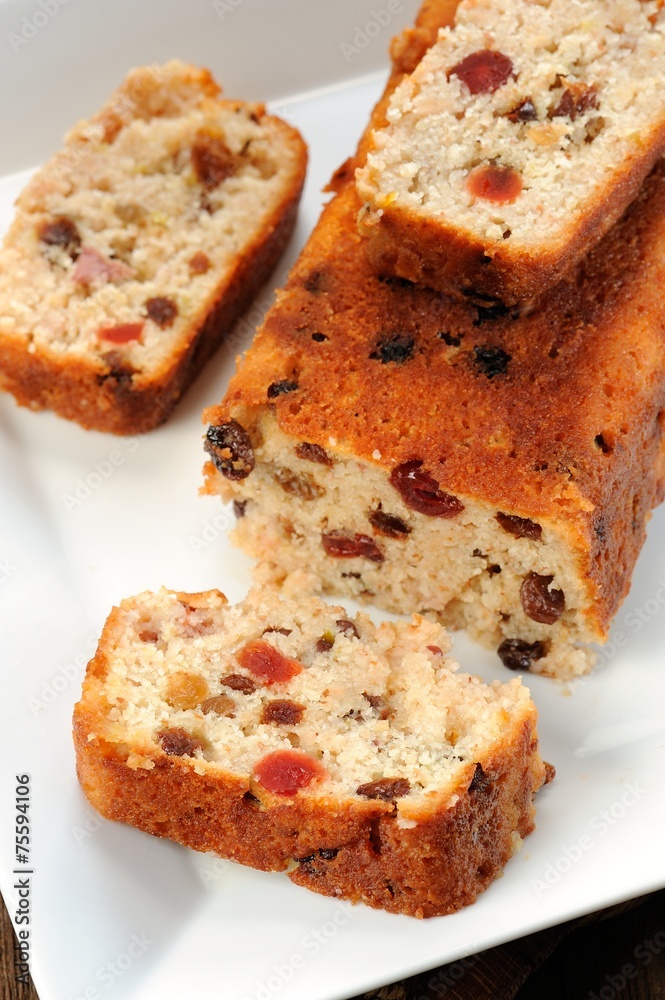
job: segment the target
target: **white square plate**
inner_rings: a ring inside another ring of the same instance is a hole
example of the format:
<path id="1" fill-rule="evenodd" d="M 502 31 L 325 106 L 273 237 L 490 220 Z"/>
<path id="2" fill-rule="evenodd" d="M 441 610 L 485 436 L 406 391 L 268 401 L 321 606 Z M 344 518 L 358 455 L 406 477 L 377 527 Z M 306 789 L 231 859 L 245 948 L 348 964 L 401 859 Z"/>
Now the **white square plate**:
<path id="1" fill-rule="evenodd" d="M 76 782 L 69 724 L 85 666 L 110 606 L 124 596 L 163 584 L 186 591 L 218 586 L 237 601 L 250 583 L 250 564 L 226 540 L 232 517 L 215 499 L 198 497 L 202 460 L 200 411 L 222 397 L 237 352 L 244 348 L 320 212 L 322 187 L 334 168 L 352 152 L 382 85 L 389 37 L 416 15 L 413 0 L 198 0 L 189 3 L 82 0 L 0 0 L 0 176 L 0 229 L 5 230 L 27 169 L 46 157 L 75 118 L 92 112 L 131 66 L 176 56 L 209 66 L 231 96 L 265 100 L 302 130 L 312 150 L 309 177 L 296 235 L 279 271 L 165 427 L 145 437 L 125 439 L 87 432 L 52 415 L 17 409 L 10 397 L 0 398 L 0 660 L 4 709 L 0 740 L 0 872 L 3 895 L 13 916 L 18 906 L 13 811 L 15 775 L 31 774 L 31 853 L 30 942 L 33 976 L 42 1000 L 183 1000 L 186 996 L 224 1000 L 339 1000 L 665 884 L 665 687 L 663 617 L 665 602 L 665 521 L 656 514 L 630 592 L 597 671 L 567 692 L 553 682 L 533 677 L 529 682 L 540 711 L 543 755 L 557 766 L 557 780 L 539 796 L 538 826 L 500 879 L 471 907 L 450 917 L 421 921 L 339 903 L 295 887 L 284 876 L 264 874 L 193 852 L 98 818 L 87 805 Z M 493 656 L 459 636 L 455 650 L 464 667 L 489 679 L 509 675 Z"/>

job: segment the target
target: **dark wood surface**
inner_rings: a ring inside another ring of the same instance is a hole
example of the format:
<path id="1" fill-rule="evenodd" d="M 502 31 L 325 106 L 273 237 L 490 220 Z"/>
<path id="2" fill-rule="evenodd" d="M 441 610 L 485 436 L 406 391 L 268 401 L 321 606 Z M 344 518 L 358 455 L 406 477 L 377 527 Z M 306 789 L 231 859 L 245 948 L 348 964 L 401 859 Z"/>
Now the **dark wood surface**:
<path id="1" fill-rule="evenodd" d="M 626 905 L 535 934 L 465 960 L 367 994 L 368 1000 L 505 1000 L 665 1000 L 665 894 L 665 890 Z M 1 935 L 0 974 L 0 1000 L 39 1000 L 33 988 L 15 981 L 13 928 L 3 904 L 0 908 Z M 220 993 L 214 1000 L 235 1000 Z"/>

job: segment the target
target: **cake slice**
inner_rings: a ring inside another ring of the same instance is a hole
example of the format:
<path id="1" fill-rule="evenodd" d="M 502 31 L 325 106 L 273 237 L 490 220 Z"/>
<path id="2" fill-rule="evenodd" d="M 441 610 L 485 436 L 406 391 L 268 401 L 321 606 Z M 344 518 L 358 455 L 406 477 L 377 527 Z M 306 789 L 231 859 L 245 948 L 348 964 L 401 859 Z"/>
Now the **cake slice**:
<path id="1" fill-rule="evenodd" d="M 404 79 L 391 98 L 384 123 L 372 134 L 367 161 L 357 173 L 361 231 L 369 238 L 368 251 L 379 272 L 398 276 L 487 305 L 489 300 L 530 304 L 571 269 L 609 230 L 637 194 L 644 179 L 665 149 L 665 16 L 661 0 L 576 0 L 508 0 L 461 0 L 452 26 L 445 28 L 413 73 Z"/>
<path id="2" fill-rule="evenodd" d="M 449 639 L 441 627 L 416 616 L 410 622 L 374 626 L 365 614 L 350 618 L 345 610 L 313 599 L 288 601 L 255 588 L 243 603 L 230 607 L 221 593 L 184 594 L 163 590 L 126 600 L 110 614 L 73 716 L 78 772 L 85 795 L 101 815 L 259 869 L 285 871 L 294 882 L 319 892 L 418 917 L 448 913 L 473 901 L 497 876 L 533 825 L 533 796 L 546 778 L 539 752 L 534 704 L 518 678 L 488 685 L 458 670 L 448 655 Z"/>
<path id="3" fill-rule="evenodd" d="M 306 170 L 307 150 L 297 130 L 265 112 L 264 106 L 219 99 L 219 88 L 208 71 L 175 61 L 132 71 L 96 116 L 75 126 L 62 147 L 30 181 L 18 199 L 16 216 L 0 251 L 0 386 L 32 409 L 48 408 L 89 428 L 127 435 L 149 430 L 166 420 L 179 398 L 274 268 L 292 229 Z"/>
<path id="4" fill-rule="evenodd" d="M 570 278 L 546 295 L 537 309 L 516 319 L 508 309 L 472 306 L 376 273 L 355 224 L 360 205 L 352 177 L 366 150 L 366 139 L 355 162 L 347 163 L 334 180 L 339 192 L 327 208 L 221 402 L 208 410 L 206 490 L 236 504 L 235 542 L 258 561 L 259 580 L 355 597 L 398 613 L 425 613 L 495 648 L 507 667 L 567 678 L 586 672 L 626 593 L 651 510 L 663 498 L 665 401 L 665 170 L 661 160 L 628 213 Z M 400 56 L 390 88 L 435 35 L 449 5 L 429 2 L 415 27 L 397 47 Z M 385 99 L 373 118 L 379 123 Z"/>

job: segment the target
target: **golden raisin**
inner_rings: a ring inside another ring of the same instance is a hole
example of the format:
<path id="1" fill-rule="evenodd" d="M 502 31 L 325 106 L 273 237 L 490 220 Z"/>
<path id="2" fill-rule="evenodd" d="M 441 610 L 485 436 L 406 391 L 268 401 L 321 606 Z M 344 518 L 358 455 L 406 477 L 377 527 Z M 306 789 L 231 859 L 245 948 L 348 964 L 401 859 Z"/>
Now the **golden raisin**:
<path id="1" fill-rule="evenodd" d="M 177 671 L 169 677 L 166 687 L 165 699 L 170 706 L 177 710 L 189 710 L 199 705 L 208 696 L 209 692 L 207 683 L 201 675 L 184 671 Z"/>

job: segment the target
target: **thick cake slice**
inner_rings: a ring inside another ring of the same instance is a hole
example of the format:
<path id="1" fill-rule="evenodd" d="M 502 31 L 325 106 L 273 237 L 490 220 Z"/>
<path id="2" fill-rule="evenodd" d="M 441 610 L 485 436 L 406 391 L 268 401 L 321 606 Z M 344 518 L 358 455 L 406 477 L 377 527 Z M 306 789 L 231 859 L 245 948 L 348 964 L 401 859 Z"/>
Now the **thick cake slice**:
<path id="1" fill-rule="evenodd" d="M 286 871 L 293 881 L 322 893 L 420 917 L 448 913 L 471 902 L 498 874 L 533 826 L 533 797 L 546 776 L 538 750 L 535 707 L 519 679 L 488 685 L 458 670 L 448 656 L 449 640 L 441 627 L 415 616 L 410 623 L 374 625 L 362 614 L 351 620 L 343 609 L 314 600 L 286 601 L 255 589 L 241 605 L 229 606 L 221 593 L 185 594 L 164 590 L 125 601 L 111 613 L 88 671 L 74 720 L 79 779 L 90 803 L 105 816 L 260 869 Z"/>
<path id="2" fill-rule="evenodd" d="M 340 192 L 326 210 L 221 403 L 207 411 L 207 490 L 237 502 L 236 541 L 260 562 L 259 578 L 356 597 L 397 612 L 429 614 L 495 648 L 508 667 L 566 677 L 589 670 L 594 655 L 586 644 L 605 641 L 612 618 L 628 590 L 650 510 L 663 497 L 665 398 L 665 169 L 659 164 L 630 211 L 570 278 L 547 295 L 536 311 L 516 319 L 504 308 L 488 309 L 452 301 L 400 279 L 381 279 L 367 260 L 365 240 L 357 233 L 358 200 L 351 162 L 336 177 Z M 427 17 L 398 49 L 410 59 L 436 35 L 436 4 L 429 3 Z"/>
<path id="3" fill-rule="evenodd" d="M 273 269 L 292 230 L 306 169 L 307 149 L 296 130 L 266 113 L 262 105 L 223 100 L 209 72 L 176 61 L 134 70 L 94 118 L 79 123 L 68 135 L 64 146 L 30 181 L 18 200 L 16 217 L 0 251 L 0 386 L 33 409 L 48 408 L 89 428 L 121 434 L 144 432 L 164 422 L 186 388 Z"/>
<path id="4" fill-rule="evenodd" d="M 424 59 L 393 93 L 384 124 L 372 134 L 367 161 L 358 172 L 361 231 L 369 237 L 369 253 L 378 270 L 481 302 L 489 298 L 511 304 L 541 295 L 590 250 L 621 216 L 665 147 L 665 17 L 661 0 L 542 0 L 461 0 L 452 27 L 444 28 Z"/>

